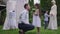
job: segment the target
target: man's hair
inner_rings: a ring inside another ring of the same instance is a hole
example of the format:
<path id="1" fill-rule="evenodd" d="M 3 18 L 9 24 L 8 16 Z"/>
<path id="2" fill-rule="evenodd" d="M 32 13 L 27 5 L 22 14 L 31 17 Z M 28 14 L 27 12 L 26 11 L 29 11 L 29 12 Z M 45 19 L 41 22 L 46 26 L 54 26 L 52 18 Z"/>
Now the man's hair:
<path id="1" fill-rule="evenodd" d="M 27 2 L 24 6 L 25 10 L 27 5 L 28 6 Z"/>

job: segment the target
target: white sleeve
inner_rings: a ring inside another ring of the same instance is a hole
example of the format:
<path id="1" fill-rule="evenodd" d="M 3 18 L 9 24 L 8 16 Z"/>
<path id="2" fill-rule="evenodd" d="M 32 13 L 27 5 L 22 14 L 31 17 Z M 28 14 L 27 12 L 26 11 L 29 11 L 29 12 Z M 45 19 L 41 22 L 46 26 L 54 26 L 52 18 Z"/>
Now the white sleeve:
<path id="1" fill-rule="evenodd" d="M 26 23 L 26 18 L 27 14 L 25 13 L 23 13 L 21 17 L 22 20 L 21 21 L 25 23 Z"/>
<path id="2" fill-rule="evenodd" d="M 57 7 L 58 6 L 54 5 L 51 10 L 51 13 L 54 15 L 58 14 L 57 13 Z"/>
<path id="3" fill-rule="evenodd" d="M 52 7 L 54 8 L 53 11 L 53 15 L 56 15 L 57 13 L 57 6 Z"/>
<path id="4" fill-rule="evenodd" d="M 43 16 L 50 17 L 50 15 L 46 14 Z"/>

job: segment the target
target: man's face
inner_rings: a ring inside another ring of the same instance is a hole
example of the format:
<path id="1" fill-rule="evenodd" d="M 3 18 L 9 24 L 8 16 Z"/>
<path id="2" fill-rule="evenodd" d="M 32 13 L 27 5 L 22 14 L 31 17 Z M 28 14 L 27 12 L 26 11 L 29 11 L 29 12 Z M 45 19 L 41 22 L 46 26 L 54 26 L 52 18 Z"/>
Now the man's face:
<path id="1" fill-rule="evenodd" d="M 29 6 L 28 4 L 27 9 L 30 10 L 30 5 Z"/>

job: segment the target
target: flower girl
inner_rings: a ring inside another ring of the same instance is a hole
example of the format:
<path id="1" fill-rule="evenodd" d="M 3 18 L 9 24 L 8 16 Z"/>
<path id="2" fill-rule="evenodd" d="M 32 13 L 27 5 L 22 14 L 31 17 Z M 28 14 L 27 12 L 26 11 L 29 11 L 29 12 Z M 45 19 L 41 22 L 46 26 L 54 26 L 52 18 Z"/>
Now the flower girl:
<path id="1" fill-rule="evenodd" d="M 35 8 L 36 8 L 35 12 L 33 14 L 33 24 L 36 28 L 37 26 L 37 34 L 40 34 L 40 30 L 41 24 L 40 13 L 41 15 L 40 10 L 40 5 L 39 4 L 35 4 Z"/>

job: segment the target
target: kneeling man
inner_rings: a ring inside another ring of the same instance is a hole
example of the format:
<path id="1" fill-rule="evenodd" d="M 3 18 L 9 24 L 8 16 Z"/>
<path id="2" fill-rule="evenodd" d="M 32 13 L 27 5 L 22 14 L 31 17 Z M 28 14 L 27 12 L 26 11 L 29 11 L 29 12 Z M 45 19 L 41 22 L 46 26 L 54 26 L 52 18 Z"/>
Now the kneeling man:
<path id="1" fill-rule="evenodd" d="M 21 13 L 19 19 L 19 25 L 18 23 L 19 33 L 22 34 L 26 34 L 24 33 L 30 30 L 33 30 L 34 28 L 34 26 L 30 24 L 29 23 L 29 12 L 30 8 L 29 4 L 25 4 L 24 7 L 25 8 Z"/>

